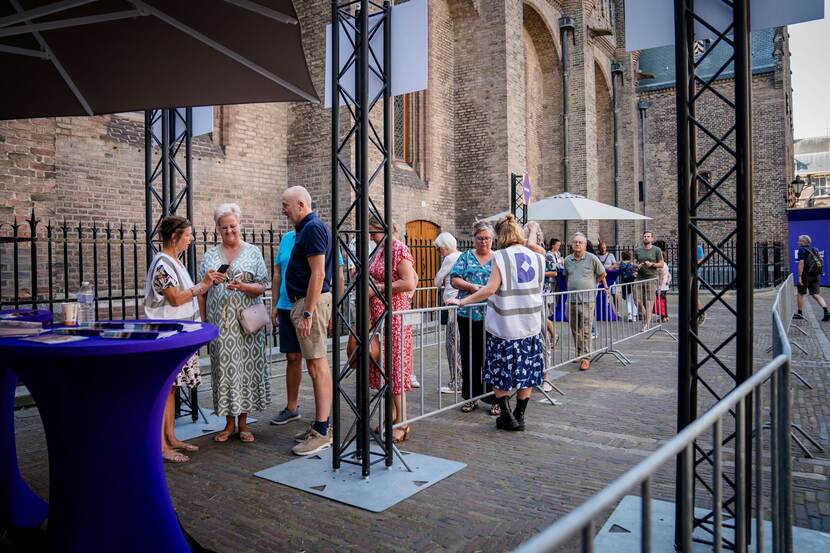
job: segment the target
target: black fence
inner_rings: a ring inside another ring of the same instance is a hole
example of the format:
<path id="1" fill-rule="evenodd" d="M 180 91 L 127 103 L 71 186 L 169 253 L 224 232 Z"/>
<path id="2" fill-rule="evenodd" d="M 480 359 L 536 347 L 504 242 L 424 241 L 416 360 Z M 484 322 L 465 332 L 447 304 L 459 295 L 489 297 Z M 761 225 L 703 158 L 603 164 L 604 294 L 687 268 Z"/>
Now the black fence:
<path id="1" fill-rule="evenodd" d="M 145 232 L 136 225 L 129 226 L 93 221 L 89 224 L 37 220 L 34 214 L 22 222 L 0 223 L 0 309 L 36 306 L 54 310 L 55 304 L 74 300 L 82 281 L 88 281 L 94 285 L 98 317 L 110 319 L 139 318 L 143 316 L 143 292 L 147 268 Z M 414 257 L 421 290 L 413 297 L 413 307 L 434 306 L 436 302 L 433 279 L 442 261 L 430 239 L 406 237 L 406 241 Z M 782 282 L 786 273 L 786 250 L 782 242 L 754 243 L 756 287 L 770 287 Z M 736 244 L 728 243 L 722 249 L 726 257 L 704 246 L 707 259 L 702 270 L 706 281 L 715 288 L 729 286 L 734 278 L 734 268 L 727 259 L 734 259 Z M 243 229 L 242 239 L 259 247 L 272 273 L 274 269 L 272 261 L 282 234 L 272 227 L 266 229 Z M 219 243 L 219 235 L 213 230 L 202 229 L 195 232 L 196 267 L 205 250 Z M 676 282 L 678 252 L 676 246 L 669 245 L 665 252 L 673 277 Z M 472 240 L 459 240 L 460 250 L 473 248 Z M 618 260 L 622 251 L 635 246 L 611 248 Z"/>
<path id="2" fill-rule="evenodd" d="M 773 287 L 783 282 L 788 273 L 787 266 L 786 247 L 783 242 L 757 242 L 751 246 L 754 250 L 754 280 L 755 288 L 764 288 Z M 706 244 L 702 245 L 704 252 L 704 265 L 700 268 L 701 276 L 714 289 L 734 288 L 735 268 L 730 260 L 736 259 L 736 248 L 740 247 L 734 242 L 728 242 L 717 250 Z M 664 249 L 664 259 L 668 263 L 671 276 L 670 290 L 677 290 L 677 277 L 679 266 L 679 248 L 674 244 L 668 244 Z M 641 244 L 626 246 L 616 246 L 609 248 L 619 263 L 623 251 L 632 251 Z"/>

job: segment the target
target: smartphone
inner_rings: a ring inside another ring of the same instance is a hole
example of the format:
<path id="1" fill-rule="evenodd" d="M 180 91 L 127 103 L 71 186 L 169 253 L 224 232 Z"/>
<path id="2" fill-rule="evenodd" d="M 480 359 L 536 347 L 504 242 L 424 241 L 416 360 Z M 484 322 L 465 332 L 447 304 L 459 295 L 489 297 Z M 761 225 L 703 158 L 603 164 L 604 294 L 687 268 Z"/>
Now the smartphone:
<path id="1" fill-rule="evenodd" d="M 222 264 L 217 270 L 218 272 L 223 274 L 227 272 L 230 266 L 229 264 Z"/>

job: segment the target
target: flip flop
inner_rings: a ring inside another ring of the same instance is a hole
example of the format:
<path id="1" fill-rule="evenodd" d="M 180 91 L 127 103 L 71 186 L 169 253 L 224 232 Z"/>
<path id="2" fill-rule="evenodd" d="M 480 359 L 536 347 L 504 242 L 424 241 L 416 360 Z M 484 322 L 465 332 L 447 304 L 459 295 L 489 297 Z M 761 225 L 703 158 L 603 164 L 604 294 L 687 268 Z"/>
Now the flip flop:
<path id="1" fill-rule="evenodd" d="M 177 464 L 189 462 L 190 458 L 189 457 L 177 451 L 173 450 L 169 450 L 162 453 L 163 462 Z"/>
<path id="2" fill-rule="evenodd" d="M 249 431 L 240 431 L 238 434 L 239 439 L 244 443 L 252 443 L 256 440 L 255 439 L 254 435 Z"/>
<path id="3" fill-rule="evenodd" d="M 590 369 L 590 361 L 587 359 L 583 359 L 580 361 L 579 370 L 582 371 L 586 371 Z"/>
<path id="4" fill-rule="evenodd" d="M 195 452 L 199 450 L 199 447 L 193 444 L 182 442 L 181 445 L 177 445 L 172 449 L 178 449 L 190 452 Z"/>
<path id="5" fill-rule="evenodd" d="M 231 431 L 223 430 L 213 437 L 214 442 L 223 443 L 227 442 L 229 438 L 235 431 Z"/>

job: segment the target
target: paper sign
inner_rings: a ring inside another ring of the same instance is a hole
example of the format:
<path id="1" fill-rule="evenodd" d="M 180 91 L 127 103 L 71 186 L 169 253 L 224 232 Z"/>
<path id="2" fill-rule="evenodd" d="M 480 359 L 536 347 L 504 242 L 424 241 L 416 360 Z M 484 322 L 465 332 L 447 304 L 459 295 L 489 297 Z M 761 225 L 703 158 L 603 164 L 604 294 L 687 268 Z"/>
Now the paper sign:
<path id="1" fill-rule="evenodd" d="M 428 53 L 427 12 L 427 0 L 411 0 L 400 5 L 393 6 L 391 10 L 391 34 L 392 56 L 391 94 L 394 96 L 427 89 Z M 369 95 L 370 99 L 378 95 L 382 87 L 382 82 L 372 70 L 382 74 L 383 52 L 383 31 L 382 27 L 375 32 L 370 41 L 371 48 L 375 55 L 369 55 Z M 341 27 L 339 37 L 339 62 L 341 71 L 345 68 L 354 52 L 355 34 L 354 29 Z M 324 104 L 328 109 L 332 104 L 331 54 L 332 50 L 331 31 L 332 27 L 330 23 L 326 26 L 325 91 Z M 355 72 L 353 63 L 341 77 L 341 84 L 351 98 L 355 98 Z M 369 28 L 373 29 L 379 22 L 382 14 L 376 13 L 369 16 Z M 345 105 L 346 101 L 341 96 L 339 105 Z"/>
<path id="2" fill-rule="evenodd" d="M 675 44 L 675 25 L 674 2 L 669 0 L 625 0 L 625 35 L 627 52 L 671 45 Z M 750 7 L 751 31 L 760 30 L 820 19 L 824 18 L 824 0 L 751 0 Z M 695 12 L 715 28 L 724 32 L 732 22 L 732 9 L 721 0 L 695 0 Z M 695 21 L 695 39 L 712 39 L 715 35 L 701 23 Z"/>

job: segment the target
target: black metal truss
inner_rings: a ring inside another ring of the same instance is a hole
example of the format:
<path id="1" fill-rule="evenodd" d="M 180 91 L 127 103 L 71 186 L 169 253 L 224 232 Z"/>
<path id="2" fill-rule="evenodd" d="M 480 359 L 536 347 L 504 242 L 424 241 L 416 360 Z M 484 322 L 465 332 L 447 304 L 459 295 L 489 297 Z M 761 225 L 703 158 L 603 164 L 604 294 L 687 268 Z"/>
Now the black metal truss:
<path id="1" fill-rule="evenodd" d="M 527 207 L 524 200 L 523 181 L 525 175 L 521 174 L 511 173 L 510 194 L 510 211 L 522 225 L 526 225 L 528 220 Z"/>
<path id="2" fill-rule="evenodd" d="M 388 467 L 392 465 L 394 449 L 392 437 L 391 355 L 382 355 L 379 390 L 372 391 L 369 387 L 372 340 L 384 340 L 383 352 L 392 352 L 391 270 L 385 270 L 383 294 L 367 272 L 372 262 L 382 251 L 386 268 L 392 265 L 391 160 L 392 153 L 391 40 L 391 4 L 387 1 L 380 4 L 366 0 L 332 0 L 332 95 L 332 231 L 336 252 L 332 257 L 334 316 L 333 344 L 339 344 L 342 328 L 356 346 L 344 360 L 338 347 L 333 347 L 333 469 L 338 470 L 343 462 L 360 466 L 364 478 L 369 478 L 372 465 L 382 462 Z M 337 249 L 342 253 L 355 276 L 340 296 L 338 292 Z M 383 229 L 385 247 L 370 251 L 368 225 L 371 218 L 379 221 Z M 369 290 L 382 302 L 384 312 L 372 323 L 370 318 Z M 370 191 L 383 174 L 383 204 L 380 210 Z M 351 54 L 341 64 L 340 55 L 340 30 L 345 32 Z M 383 129 L 379 132 L 370 114 L 379 103 L 382 108 Z M 384 54 L 375 51 L 371 41 L 380 32 Z M 382 411 L 383 421 L 375 433 L 370 420 Z M 381 82 L 380 90 L 374 92 L 369 90 L 370 75 Z M 341 111 L 345 111 L 349 123 L 342 134 L 340 127 Z M 340 178 L 348 185 L 349 196 L 341 199 Z M 349 144 L 355 146 L 354 170 L 350 162 Z M 354 300 L 356 319 L 349 318 L 350 300 Z M 345 82 L 345 74 L 354 70 L 354 83 Z M 342 211 L 340 202 L 349 204 Z M 345 110 L 341 110 L 340 101 L 345 102 Z"/>
<path id="3" fill-rule="evenodd" d="M 721 0 L 732 12 L 733 17 L 725 29 L 719 29 L 696 10 L 694 0 L 675 0 L 676 78 L 678 173 L 678 237 L 680 252 L 679 273 L 678 432 L 697 418 L 699 398 L 717 401 L 751 376 L 753 360 L 753 247 L 736 248 L 731 258 L 723 246 L 734 238 L 741 244 L 752 244 L 752 204 L 749 0 Z M 710 485 L 714 465 L 710 445 L 696 442 L 690 458 L 679 457 L 677 467 L 677 509 L 676 544 L 679 551 L 689 551 L 693 540 L 708 543 L 718 540 L 722 547 L 745 553 L 750 538 L 751 490 L 751 418 L 732 411 L 734 431 L 728 432 L 721 444 L 736 448 L 736 461 L 731 473 L 721 472 L 719 490 Z M 707 497 L 704 503 L 720 502 L 723 510 L 734 519 L 735 538 L 729 541 L 715 531 L 711 514 L 700 517 L 693 514 L 696 493 Z M 726 314 L 735 317 L 735 331 L 728 334 L 699 334 L 698 320 L 716 306 L 725 308 Z M 705 265 L 718 255 L 734 269 L 735 276 L 730 286 L 718 292 L 706 280 Z M 696 106 L 704 101 L 720 103 L 720 113 L 734 114 L 726 132 L 715 130 L 704 117 L 698 117 Z M 715 48 L 731 50 L 731 55 L 712 76 L 702 78 L 697 75 L 698 66 L 711 57 Z M 713 85 L 731 65 L 734 69 L 734 100 Z M 695 26 L 713 34 L 716 39 L 704 42 L 703 51 L 695 55 Z M 698 274 L 697 244 L 706 244 L 712 249 L 703 261 L 704 272 Z M 699 169 L 715 154 L 724 161 L 713 166 L 717 174 Z M 696 143 L 700 133 L 713 144 L 700 155 Z M 708 290 L 712 298 L 701 306 L 698 302 L 698 289 Z M 696 528 L 710 534 L 710 539 L 692 539 Z M 733 351 L 736 362 L 724 359 L 724 353 Z M 745 413 L 753 413 L 752 398 L 748 399 Z M 727 375 L 728 390 L 720 382 L 723 374 Z M 705 216 L 701 211 L 718 215 Z"/>
<path id="4" fill-rule="evenodd" d="M 147 249 L 146 255 L 148 266 L 157 250 L 158 239 L 156 235 L 162 219 L 167 216 L 181 213 L 180 208 L 185 204 L 184 216 L 192 222 L 193 212 L 192 187 L 192 127 L 193 119 L 192 108 L 188 107 L 181 110 L 166 108 L 145 111 L 145 222 Z M 192 278 L 195 276 L 195 247 L 192 243 L 187 253 L 187 266 Z"/>

